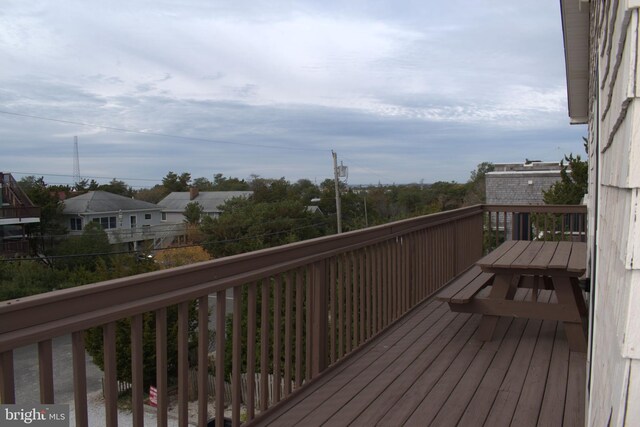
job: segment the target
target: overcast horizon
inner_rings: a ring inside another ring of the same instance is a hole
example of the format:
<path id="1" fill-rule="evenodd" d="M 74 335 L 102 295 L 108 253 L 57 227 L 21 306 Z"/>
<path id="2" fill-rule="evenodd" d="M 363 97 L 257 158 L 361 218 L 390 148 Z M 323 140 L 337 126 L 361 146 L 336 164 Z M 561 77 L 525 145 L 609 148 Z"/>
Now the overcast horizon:
<path id="1" fill-rule="evenodd" d="M 253 173 L 265 178 L 310 179 L 319 183 L 332 176 L 331 149 L 349 168 L 349 185 L 449 181 L 465 182 L 480 162 L 560 161 L 566 153 L 584 155 L 582 136 L 586 136 L 586 126 L 569 126 L 560 9 L 558 1 L 520 2 L 497 0 L 476 2 L 356 1 L 232 1 L 164 0 L 28 2 L 5 0 L 0 15 L 0 54 L 4 59 L 0 74 L 1 171 L 14 173 L 17 179 L 27 175 L 43 176 L 49 184 L 73 184 L 73 136 L 78 136 L 81 177 L 106 182 L 115 177 L 136 188 L 158 184 L 168 171 L 212 179 L 215 173 L 247 180 Z"/>

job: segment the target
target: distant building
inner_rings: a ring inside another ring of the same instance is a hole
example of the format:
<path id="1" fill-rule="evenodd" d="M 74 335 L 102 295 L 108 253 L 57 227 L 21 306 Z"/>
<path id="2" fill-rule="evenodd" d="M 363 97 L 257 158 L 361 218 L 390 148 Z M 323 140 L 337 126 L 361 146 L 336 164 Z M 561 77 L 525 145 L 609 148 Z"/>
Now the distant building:
<path id="1" fill-rule="evenodd" d="M 138 250 L 144 242 L 152 242 L 155 247 L 166 232 L 161 226 L 161 208 L 153 203 L 146 202 L 103 191 L 90 191 L 90 192 L 64 200 L 63 216 L 71 235 L 79 235 L 89 222 L 97 223 L 105 230 L 111 244 L 122 243 L 127 243 L 131 249 Z"/>
<path id="2" fill-rule="evenodd" d="M 561 165 L 557 162 L 528 161 L 524 163 L 513 163 L 495 164 L 495 170 L 486 174 L 486 203 L 491 205 L 544 204 L 543 197 L 543 192 L 549 189 L 552 185 L 560 180 Z"/>
<path id="3" fill-rule="evenodd" d="M 13 178 L 11 174 L 0 172 L 0 256 L 11 256 L 28 254 L 29 250 L 29 244 L 24 227 L 28 224 L 40 222 L 40 208 L 35 206 Z"/>
<path id="4" fill-rule="evenodd" d="M 183 223 L 185 219 L 183 214 L 187 205 L 192 202 L 196 202 L 203 208 L 204 214 L 213 218 L 217 218 L 221 212 L 221 206 L 227 201 L 237 197 L 242 197 L 246 198 L 250 197 L 253 193 L 252 191 L 206 191 L 200 192 L 195 188 L 191 188 L 190 191 L 182 192 L 173 192 L 168 195 L 158 203 L 162 210 L 162 221 L 169 223 Z"/>
<path id="5" fill-rule="evenodd" d="M 561 179 L 561 163 L 555 162 L 527 161 L 523 163 L 512 163 L 494 164 L 494 171 L 487 173 L 485 178 L 486 192 L 486 204 L 491 205 L 539 205 L 544 204 L 544 192 Z M 499 230 L 505 227 L 506 235 L 515 238 L 529 238 L 529 214 L 514 213 L 513 217 L 514 225 L 511 217 L 507 218 L 505 224 L 498 225 Z M 496 214 L 492 212 L 491 217 L 492 228 L 496 226 Z"/>

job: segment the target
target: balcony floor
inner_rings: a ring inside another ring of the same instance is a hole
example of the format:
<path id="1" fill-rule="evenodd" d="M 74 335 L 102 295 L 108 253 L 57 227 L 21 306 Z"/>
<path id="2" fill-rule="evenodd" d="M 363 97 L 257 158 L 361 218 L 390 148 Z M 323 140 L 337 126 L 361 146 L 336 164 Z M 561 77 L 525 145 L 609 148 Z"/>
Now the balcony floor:
<path id="1" fill-rule="evenodd" d="M 569 351 L 562 323 L 552 321 L 500 318 L 493 341 L 483 343 L 475 335 L 481 316 L 451 312 L 446 304 L 428 299 L 363 348 L 276 407 L 264 414 L 252 425 L 291 426 L 295 425 L 416 426 L 510 426 L 583 426 L 584 420 L 586 354 Z M 541 291 L 541 298 L 555 298 L 551 291 Z M 527 290 L 519 290 L 515 298 L 525 298 Z"/>

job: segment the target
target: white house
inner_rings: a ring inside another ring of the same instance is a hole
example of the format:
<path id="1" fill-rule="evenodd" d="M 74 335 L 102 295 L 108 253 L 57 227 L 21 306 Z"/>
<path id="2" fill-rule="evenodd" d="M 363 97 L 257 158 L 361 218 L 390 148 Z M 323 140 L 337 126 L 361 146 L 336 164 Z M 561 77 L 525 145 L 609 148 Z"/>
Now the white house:
<path id="1" fill-rule="evenodd" d="M 567 79 L 569 115 L 572 123 L 588 124 L 589 196 L 589 271 L 592 282 L 588 366 L 587 420 L 589 426 L 640 426 L 640 100 L 640 55 L 640 0 L 607 1 L 561 0 Z"/>
<path id="2" fill-rule="evenodd" d="M 90 191 L 90 192 L 65 200 L 63 213 L 65 221 L 71 235 L 79 235 L 89 222 L 99 223 L 107 233 L 110 243 L 128 243 L 131 249 L 138 249 L 146 241 L 154 242 L 163 231 L 161 227 L 161 208 L 153 203 L 146 202 L 103 191 Z"/>

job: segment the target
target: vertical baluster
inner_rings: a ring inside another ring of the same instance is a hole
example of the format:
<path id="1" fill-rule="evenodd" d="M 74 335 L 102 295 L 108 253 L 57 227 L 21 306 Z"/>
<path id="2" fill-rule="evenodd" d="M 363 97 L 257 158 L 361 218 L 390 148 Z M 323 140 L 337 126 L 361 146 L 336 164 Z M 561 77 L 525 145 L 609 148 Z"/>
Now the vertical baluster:
<path id="1" fill-rule="evenodd" d="M 306 336 L 305 363 L 305 377 L 307 381 L 311 379 L 312 375 L 312 356 L 311 352 L 312 344 L 312 336 L 311 299 L 312 299 L 311 292 L 311 267 L 307 266 L 305 269 L 306 290 L 305 295 L 305 306 Z"/>
<path id="2" fill-rule="evenodd" d="M 167 383 L 167 308 L 162 308 L 155 311 L 156 315 L 156 374 L 157 396 L 157 413 L 158 427 L 166 427 L 168 422 L 167 415 L 168 402 Z"/>
<path id="3" fill-rule="evenodd" d="M 209 392 L 208 371 L 208 349 L 209 345 L 208 314 L 208 295 L 198 298 L 198 389 L 198 424 L 202 426 L 207 424 L 208 418 L 208 396 Z"/>
<path id="4" fill-rule="evenodd" d="M 303 296 L 304 296 L 303 277 L 302 273 L 299 269 L 296 273 L 296 290 L 295 294 L 296 298 L 295 310 L 296 316 L 296 324 L 295 329 L 296 333 L 295 350 L 296 355 L 295 360 L 296 360 L 295 369 L 295 385 L 296 389 L 300 387 L 302 383 L 303 375 L 303 317 L 304 312 L 303 305 L 304 301 Z"/>
<path id="5" fill-rule="evenodd" d="M 363 248 L 358 254 L 359 276 L 359 323 L 360 327 L 359 334 L 359 344 L 364 343 L 366 335 L 366 302 L 365 291 L 367 284 L 365 277 L 365 252 Z"/>
<path id="6" fill-rule="evenodd" d="M 251 283 L 248 288 L 247 317 L 247 375 L 247 410 L 248 420 L 252 420 L 255 416 L 255 359 L 256 351 L 255 347 L 256 339 L 256 299 L 257 283 Z"/>
<path id="7" fill-rule="evenodd" d="M 376 280 L 376 290 L 375 299 L 376 305 L 374 308 L 374 313 L 376 318 L 375 331 L 377 333 L 382 329 L 383 317 L 382 305 L 383 303 L 382 299 L 383 279 L 383 268 L 382 243 L 378 243 L 375 248 L 375 258 Z"/>
<path id="8" fill-rule="evenodd" d="M 40 402 L 44 404 L 54 404 L 53 371 L 53 365 L 52 344 L 52 340 L 46 340 L 38 342 L 39 377 L 40 389 Z"/>
<path id="9" fill-rule="evenodd" d="M 186 427 L 188 422 L 188 328 L 189 306 L 189 302 L 183 302 L 178 305 L 178 334 L 177 338 L 178 364 L 177 368 L 178 372 L 178 421 L 180 427 Z"/>
<path id="10" fill-rule="evenodd" d="M 338 268 L 337 267 L 338 274 L 338 293 L 338 311 L 337 315 L 338 333 L 338 361 L 342 358 L 344 354 L 344 325 L 345 327 L 344 314 L 344 268 L 343 266 L 344 260 L 342 256 L 337 256 Z"/>
<path id="11" fill-rule="evenodd" d="M 293 272 L 289 272 L 285 277 L 286 283 L 285 296 L 286 294 L 285 303 L 285 359 L 284 392 L 284 396 L 288 396 L 291 392 L 291 388 L 292 376 L 291 378 L 292 368 L 291 364 L 292 360 L 292 322 L 293 300 Z"/>
<path id="12" fill-rule="evenodd" d="M 117 398 L 116 343 L 116 326 L 115 322 L 111 322 L 103 326 L 104 367 L 104 392 L 105 406 L 106 426 L 117 426 L 118 421 L 117 416 Z"/>
<path id="13" fill-rule="evenodd" d="M 144 413 L 143 398 L 144 394 L 143 383 L 143 318 L 142 313 L 131 317 L 131 360 L 132 382 L 132 411 L 134 427 L 144 427 Z"/>
<path id="14" fill-rule="evenodd" d="M 365 271 L 365 281 L 364 285 L 365 289 L 365 322 L 366 326 L 365 335 L 365 339 L 369 339 L 372 334 L 372 299 L 373 289 L 372 270 L 373 266 L 372 255 L 373 250 L 370 246 L 364 249 Z"/>
<path id="15" fill-rule="evenodd" d="M 241 422 L 240 417 L 240 409 L 242 397 L 241 382 L 242 346 L 242 330 L 241 326 L 242 312 L 242 287 L 238 285 L 233 288 L 233 305 L 232 344 L 232 423 L 234 427 L 239 427 Z"/>
<path id="16" fill-rule="evenodd" d="M 345 314 L 345 326 L 346 332 L 345 341 L 346 347 L 345 354 L 351 353 L 352 343 L 352 330 L 353 326 L 352 313 L 352 265 L 350 253 L 344 255 L 345 283 L 345 303 L 346 307 Z"/>
<path id="17" fill-rule="evenodd" d="M 5 404 L 15 404 L 15 389 L 14 376 L 13 353 L 12 349 L 4 352 L 0 353 L 0 403 Z"/>
<path id="18" fill-rule="evenodd" d="M 274 379 L 272 392 L 274 397 L 273 404 L 280 402 L 281 375 L 281 331 L 282 289 L 282 276 L 278 274 L 275 281 L 274 298 L 274 320 L 273 327 L 274 331 L 273 340 L 273 371 Z"/>
<path id="19" fill-rule="evenodd" d="M 217 423 L 223 424 L 225 405 L 225 374 L 224 370 L 225 352 L 225 328 L 226 306 L 226 290 L 216 292 L 216 341 L 215 398 L 215 418 Z"/>
<path id="20" fill-rule="evenodd" d="M 330 352 L 330 363 L 333 364 L 336 359 L 336 338 L 337 328 L 336 293 L 337 281 L 336 270 L 337 258 L 330 258 L 329 261 L 330 274 L 329 278 L 330 294 L 329 310 L 330 310 L 329 316 Z"/>
<path id="21" fill-rule="evenodd" d="M 270 345 L 269 340 L 269 280 L 268 278 L 262 281 L 261 290 L 261 344 L 260 348 L 261 356 L 261 364 L 260 393 L 261 397 L 260 406 L 261 411 L 265 411 L 268 407 L 269 393 L 268 372 L 269 362 L 269 349 Z"/>
<path id="22" fill-rule="evenodd" d="M 86 373 L 86 365 L 84 339 L 84 331 L 72 332 L 73 375 L 74 402 L 76 425 L 78 427 L 87 427 L 88 423 Z M 138 427 L 142 424 L 136 425 L 134 423 L 134 427 Z"/>

